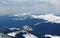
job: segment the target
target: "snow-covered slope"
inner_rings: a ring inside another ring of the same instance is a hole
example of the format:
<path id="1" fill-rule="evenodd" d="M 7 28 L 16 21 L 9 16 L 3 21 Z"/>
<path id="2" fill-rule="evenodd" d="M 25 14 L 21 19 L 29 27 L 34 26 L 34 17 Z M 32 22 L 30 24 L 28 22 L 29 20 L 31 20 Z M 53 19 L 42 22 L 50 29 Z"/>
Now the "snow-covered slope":
<path id="1" fill-rule="evenodd" d="M 23 28 L 24 30 L 33 31 L 33 28 L 32 28 L 27 25 L 23 26 Z"/>
<path id="2" fill-rule="evenodd" d="M 60 36 L 56 36 L 55 34 L 55 36 L 47 34 L 46 33 L 45 37 L 56 38 L 60 38 Z"/>
<path id="3" fill-rule="evenodd" d="M 22 30 L 20 31 L 13 32 L 11 33 L 6 34 L 13 37 L 17 37 L 15 36 L 21 32 L 24 33 L 27 33 L 22 35 L 22 36 L 26 38 L 38 38 L 38 37 L 32 34 L 27 32 L 28 31 Z"/>
<path id="4" fill-rule="evenodd" d="M 20 28 L 9 28 L 9 30 L 20 30 Z"/>
<path id="5" fill-rule="evenodd" d="M 29 33 L 28 33 L 26 34 L 24 34 L 22 35 L 26 38 L 39 38 L 34 35 Z"/>
<path id="6" fill-rule="evenodd" d="M 38 15 L 38 16 L 36 15 L 32 15 L 33 18 L 43 19 L 44 20 L 48 20 L 46 22 L 58 23 L 60 23 L 60 16 L 57 16 L 53 14 L 47 14 L 45 15 Z"/>
<path id="7" fill-rule="evenodd" d="M 8 28 L 13 31 L 14 30 L 19 30 L 17 31 L 12 32 L 6 34 L 13 37 L 16 37 L 16 35 L 22 32 L 22 33 L 26 33 L 28 34 L 23 34 L 24 37 L 27 38 L 29 37 L 30 38 L 30 37 L 35 38 L 37 37 L 27 32 L 28 31 L 33 31 L 33 28 L 26 25 L 25 26 L 24 25 L 22 29 L 18 28 Z"/>
<path id="8" fill-rule="evenodd" d="M 19 14 L 15 15 L 17 14 L 13 15 L 15 17 L 19 17 L 15 19 L 15 18 L 12 20 L 24 20 L 28 18 L 33 19 L 31 18 L 39 19 L 48 20 L 46 22 L 58 23 L 60 23 L 60 16 L 57 16 L 53 14 L 49 14 L 41 15 L 37 15 L 25 14 L 21 14 L 23 15 Z M 21 18 L 22 17 L 24 18 Z"/>
<path id="9" fill-rule="evenodd" d="M 19 16 L 30 15 L 30 13 L 24 13 L 20 14 L 13 14 L 13 16 Z"/>
<path id="10" fill-rule="evenodd" d="M 8 33 L 6 34 L 13 37 L 17 37 L 15 36 L 21 32 L 22 31 L 17 31 Z"/>
<path id="11" fill-rule="evenodd" d="M 11 19 L 14 20 L 24 20 L 28 18 L 32 19 L 33 18 L 29 15 L 31 14 L 26 13 L 28 14 L 22 13 L 24 14 L 16 14 L 9 16 L 14 18 Z"/>

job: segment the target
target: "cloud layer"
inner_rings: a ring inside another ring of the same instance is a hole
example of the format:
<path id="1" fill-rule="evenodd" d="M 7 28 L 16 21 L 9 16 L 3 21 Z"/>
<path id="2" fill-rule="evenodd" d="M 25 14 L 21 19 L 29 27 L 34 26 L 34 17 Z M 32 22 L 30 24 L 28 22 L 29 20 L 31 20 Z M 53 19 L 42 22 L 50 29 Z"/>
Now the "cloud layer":
<path id="1" fill-rule="evenodd" d="M 59 8 L 60 2 L 59 4 L 60 0 L 0 0 L 0 15 L 10 14 L 21 13 L 29 13 L 38 14 L 36 13 L 41 14 L 52 13 L 57 14 L 55 13 L 59 14 L 60 10 Z"/>

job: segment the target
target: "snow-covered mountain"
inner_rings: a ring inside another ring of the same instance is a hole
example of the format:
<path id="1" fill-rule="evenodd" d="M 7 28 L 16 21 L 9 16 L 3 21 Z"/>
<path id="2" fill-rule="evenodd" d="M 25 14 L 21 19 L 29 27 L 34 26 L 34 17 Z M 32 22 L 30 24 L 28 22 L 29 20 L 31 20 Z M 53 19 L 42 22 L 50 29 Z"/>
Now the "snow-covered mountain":
<path id="1" fill-rule="evenodd" d="M 54 37 L 59 38 L 60 38 L 60 30 L 59 32 L 60 28 L 60 16 L 59 16 L 52 14 L 43 14 L 45 15 L 39 14 L 27 14 L 23 13 L 25 14 L 17 14 L 5 16 L 0 17 L 0 26 L 1 24 L 0 28 L 0 32 L 4 33 L 6 36 L 9 36 L 13 38 L 56 38 Z"/>
<path id="2" fill-rule="evenodd" d="M 48 20 L 46 22 L 58 23 L 60 23 L 60 16 L 57 16 L 53 14 L 47 14 L 45 15 L 41 15 L 35 16 L 37 15 L 32 15 L 33 18 L 43 19 L 44 20 Z"/>
<path id="3" fill-rule="evenodd" d="M 33 15 L 25 14 L 21 15 L 17 14 L 19 15 L 12 15 L 19 18 L 17 19 L 18 18 L 12 20 L 23 20 L 29 18 L 33 19 L 31 18 L 40 19 L 46 20 L 46 22 L 58 23 L 60 23 L 60 16 L 57 16 L 53 14 L 49 14 L 41 15 Z M 21 18 L 22 17 L 24 18 Z"/>

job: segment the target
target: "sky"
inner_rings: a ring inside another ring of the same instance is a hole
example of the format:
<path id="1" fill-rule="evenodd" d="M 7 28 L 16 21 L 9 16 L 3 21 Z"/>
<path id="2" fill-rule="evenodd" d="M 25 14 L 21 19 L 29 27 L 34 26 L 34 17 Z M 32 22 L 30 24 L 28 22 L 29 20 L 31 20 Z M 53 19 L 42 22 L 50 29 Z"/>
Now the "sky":
<path id="1" fill-rule="evenodd" d="M 0 15 L 15 14 L 27 13 L 36 14 L 44 14 L 51 13 L 56 14 L 60 14 L 60 0 L 0 0 Z"/>

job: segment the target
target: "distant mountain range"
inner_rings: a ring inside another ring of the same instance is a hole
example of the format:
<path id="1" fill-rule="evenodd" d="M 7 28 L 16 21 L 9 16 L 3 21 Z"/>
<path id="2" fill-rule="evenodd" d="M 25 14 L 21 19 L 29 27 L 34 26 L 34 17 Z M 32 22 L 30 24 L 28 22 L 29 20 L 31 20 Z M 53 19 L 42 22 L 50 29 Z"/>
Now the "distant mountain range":
<path id="1" fill-rule="evenodd" d="M 60 23 L 60 16 L 54 15 L 55 14 L 51 14 L 39 15 L 35 15 L 23 14 L 19 15 L 21 14 L 15 14 L 17 15 L 13 15 L 13 17 L 18 17 L 12 20 L 23 20 L 28 18 L 33 19 L 31 18 L 40 19 L 46 20 L 46 22 L 58 23 Z"/>

